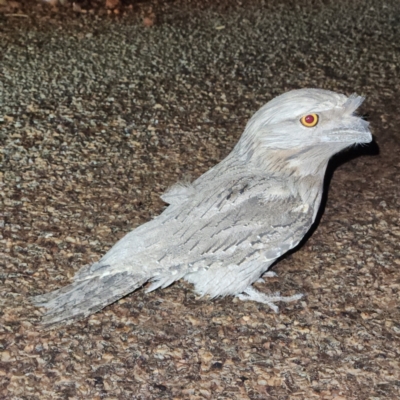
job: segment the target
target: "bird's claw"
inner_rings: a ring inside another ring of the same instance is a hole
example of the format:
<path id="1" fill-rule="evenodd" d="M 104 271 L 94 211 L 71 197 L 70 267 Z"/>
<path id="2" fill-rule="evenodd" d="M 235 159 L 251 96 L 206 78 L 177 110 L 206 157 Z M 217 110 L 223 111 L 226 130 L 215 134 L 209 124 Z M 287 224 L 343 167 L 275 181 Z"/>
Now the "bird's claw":
<path id="1" fill-rule="evenodd" d="M 254 301 L 268 305 L 275 313 L 279 313 L 279 309 L 275 302 L 281 301 L 286 302 L 290 302 L 298 300 L 303 297 L 303 294 L 298 294 L 291 296 L 281 296 L 279 292 L 275 293 L 272 295 L 267 295 L 258 291 L 251 286 L 244 291 L 240 294 L 236 295 L 237 298 L 244 301 Z"/>

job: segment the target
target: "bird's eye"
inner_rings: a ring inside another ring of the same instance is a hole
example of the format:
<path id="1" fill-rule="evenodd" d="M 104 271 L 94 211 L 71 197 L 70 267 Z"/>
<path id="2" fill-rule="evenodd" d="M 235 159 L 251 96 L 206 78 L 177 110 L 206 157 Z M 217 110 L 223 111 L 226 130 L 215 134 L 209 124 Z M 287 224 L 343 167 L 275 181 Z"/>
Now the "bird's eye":
<path id="1" fill-rule="evenodd" d="M 313 127 L 317 125 L 318 121 L 318 115 L 316 114 L 310 114 L 303 116 L 300 120 L 300 122 L 306 127 Z"/>

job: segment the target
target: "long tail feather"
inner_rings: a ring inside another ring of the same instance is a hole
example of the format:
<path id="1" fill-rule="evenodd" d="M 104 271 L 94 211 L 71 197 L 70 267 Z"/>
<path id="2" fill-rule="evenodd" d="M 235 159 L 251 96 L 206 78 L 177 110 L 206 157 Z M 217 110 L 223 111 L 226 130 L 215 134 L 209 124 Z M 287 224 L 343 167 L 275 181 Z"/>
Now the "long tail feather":
<path id="1" fill-rule="evenodd" d="M 69 324 L 78 319 L 84 318 L 98 311 L 117 300 L 135 290 L 144 284 L 149 278 L 142 275 L 133 275 L 125 271 L 101 277 L 97 276 L 83 280 L 78 280 L 67 286 L 46 294 L 33 297 L 30 299 L 36 306 L 45 307 L 47 311 L 42 320 L 43 324 L 48 327 L 57 325 L 62 323 Z"/>

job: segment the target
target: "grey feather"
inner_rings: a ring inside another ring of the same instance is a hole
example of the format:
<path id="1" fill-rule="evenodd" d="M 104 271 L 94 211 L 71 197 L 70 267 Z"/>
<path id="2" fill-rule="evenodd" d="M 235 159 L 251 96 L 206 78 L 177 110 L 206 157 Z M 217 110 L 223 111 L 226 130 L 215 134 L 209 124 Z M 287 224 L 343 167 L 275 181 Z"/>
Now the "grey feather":
<path id="1" fill-rule="evenodd" d="M 161 197 L 169 206 L 161 215 L 129 233 L 110 249 L 100 261 L 77 272 L 72 284 L 54 292 L 33 298 L 34 303 L 48 309 L 44 319 L 44 324 L 68 323 L 78 318 L 86 317 L 150 281 L 149 291 L 165 287 L 182 278 L 193 284 L 197 293 L 212 297 L 234 295 L 243 300 L 253 300 L 267 304 L 276 312 L 275 301 L 292 301 L 302 296 L 283 297 L 275 294 L 270 296 L 257 292 L 252 286 L 277 258 L 299 243 L 314 221 L 320 202 L 326 165 L 332 155 L 353 144 L 372 141 L 367 122 L 352 114 L 364 99 L 355 95 L 349 97 L 329 91 L 314 89 L 302 89 L 279 96 L 260 109 L 250 120 L 240 140 L 228 157 L 191 184 L 176 184 Z M 314 127 L 304 127 L 300 121 L 303 115 L 318 114 L 318 124 Z"/>

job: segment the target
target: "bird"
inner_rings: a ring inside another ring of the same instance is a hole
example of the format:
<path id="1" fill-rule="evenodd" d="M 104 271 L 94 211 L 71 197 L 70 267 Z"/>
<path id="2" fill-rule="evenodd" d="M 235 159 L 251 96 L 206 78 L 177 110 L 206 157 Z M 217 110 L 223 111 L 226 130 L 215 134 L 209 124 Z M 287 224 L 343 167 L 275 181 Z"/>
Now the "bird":
<path id="1" fill-rule="evenodd" d="M 262 303 L 278 313 L 277 301 L 290 302 L 301 298 L 302 294 L 283 296 L 279 293 L 267 294 L 257 290 L 252 284 L 259 280 L 276 274 L 268 269 L 281 256 L 298 245 L 315 221 L 321 201 L 325 173 L 329 158 L 348 147 L 373 141 L 369 123 L 355 113 L 365 98 L 354 94 L 349 96 L 324 89 L 306 88 L 290 91 L 276 97 L 259 109 L 248 122 L 241 137 L 228 156 L 191 183 L 179 182 L 167 190 L 161 197 L 168 205 L 161 214 L 127 234 L 112 247 L 99 261 L 84 267 L 76 273 L 71 284 L 55 291 L 31 298 L 35 305 L 46 309 L 41 322 L 49 327 L 72 322 L 87 317 L 143 286 L 147 292 L 164 288 L 181 279 L 192 284 L 196 293 L 211 298 L 234 296 L 241 300 Z"/>

